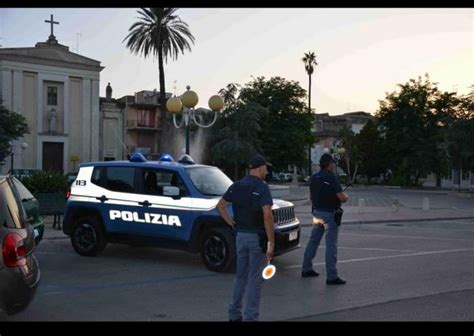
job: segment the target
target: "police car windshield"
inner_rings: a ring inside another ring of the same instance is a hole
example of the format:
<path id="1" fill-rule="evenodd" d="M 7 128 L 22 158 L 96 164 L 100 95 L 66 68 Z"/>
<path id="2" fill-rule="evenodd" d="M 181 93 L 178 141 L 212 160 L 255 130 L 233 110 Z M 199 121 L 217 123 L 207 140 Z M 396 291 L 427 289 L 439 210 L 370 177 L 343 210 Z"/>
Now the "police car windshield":
<path id="1" fill-rule="evenodd" d="M 225 175 L 221 170 L 216 167 L 187 167 L 186 171 L 195 186 L 201 193 L 205 195 L 216 196 L 222 196 L 233 182 L 230 178 Z"/>

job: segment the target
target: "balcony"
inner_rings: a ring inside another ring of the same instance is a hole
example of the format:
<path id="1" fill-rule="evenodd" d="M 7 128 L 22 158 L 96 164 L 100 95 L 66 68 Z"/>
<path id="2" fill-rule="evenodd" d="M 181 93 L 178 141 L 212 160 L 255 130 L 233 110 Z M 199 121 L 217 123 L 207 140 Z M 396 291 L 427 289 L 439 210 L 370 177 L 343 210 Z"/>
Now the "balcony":
<path id="1" fill-rule="evenodd" d="M 126 124 L 126 128 L 129 130 L 151 131 L 159 131 L 162 129 L 155 123 L 147 122 L 143 122 L 139 120 L 127 120 Z"/>

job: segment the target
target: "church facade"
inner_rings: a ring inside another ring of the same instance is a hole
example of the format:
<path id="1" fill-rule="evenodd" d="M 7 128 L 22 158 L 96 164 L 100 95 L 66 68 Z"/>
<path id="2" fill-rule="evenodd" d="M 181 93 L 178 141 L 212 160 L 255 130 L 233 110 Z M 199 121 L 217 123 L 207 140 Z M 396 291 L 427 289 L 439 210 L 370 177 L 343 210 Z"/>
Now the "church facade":
<path id="1" fill-rule="evenodd" d="M 35 47 L 17 48 L 0 48 L 0 99 L 6 108 L 23 115 L 27 121 L 31 133 L 14 142 L 14 169 L 28 169 L 51 170 L 66 173 L 76 170 L 78 163 L 101 160 L 103 155 L 100 148 L 100 128 L 99 95 L 100 73 L 104 68 L 99 61 L 70 52 L 68 47 L 58 43 L 52 33 L 46 42 L 38 42 Z M 10 170 L 10 160 L 6 160 L 4 165 L 0 167 L 0 174 Z"/>

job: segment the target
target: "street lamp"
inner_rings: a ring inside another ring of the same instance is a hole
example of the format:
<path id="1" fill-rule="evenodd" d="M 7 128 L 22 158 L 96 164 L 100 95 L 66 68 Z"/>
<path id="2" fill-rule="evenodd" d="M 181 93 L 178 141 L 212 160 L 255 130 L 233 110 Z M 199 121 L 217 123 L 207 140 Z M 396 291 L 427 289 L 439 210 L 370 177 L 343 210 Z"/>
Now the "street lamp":
<path id="1" fill-rule="evenodd" d="M 337 149 L 337 154 L 340 156 L 338 157 L 342 157 L 345 153 L 345 148 L 343 147 L 341 147 Z"/>
<path id="2" fill-rule="evenodd" d="M 342 159 L 343 155 L 344 157 L 345 151 L 346 151 L 344 147 L 339 147 L 341 148 L 337 148 L 336 153 L 338 154 L 336 155 L 338 160 Z"/>
<path id="3" fill-rule="evenodd" d="M 10 170 L 11 174 L 13 174 L 14 162 L 14 156 L 15 146 L 13 141 L 9 141 L 9 144 L 11 148 L 11 166 Z M 21 145 L 21 147 L 24 151 L 28 146 L 29 145 L 25 142 L 24 141 Z"/>
<path id="4" fill-rule="evenodd" d="M 336 150 L 336 151 L 338 159 L 339 160 L 344 156 L 345 152 L 346 151 L 344 147 L 341 147 Z M 347 171 L 348 175 L 347 178 L 348 184 L 351 184 L 351 180 L 349 166 L 348 162 L 346 159 Z M 341 168 L 342 170 L 342 167 Z"/>
<path id="5" fill-rule="evenodd" d="M 216 122 L 218 113 L 223 108 L 224 104 L 223 100 L 219 95 L 215 95 L 210 98 L 208 103 L 210 108 L 214 113 L 212 121 L 208 124 L 202 123 L 194 108 L 197 104 L 199 100 L 197 93 L 191 90 L 189 85 L 185 88 L 188 90 L 179 97 L 173 97 L 169 99 L 166 104 L 166 107 L 169 112 L 173 113 L 173 123 L 176 128 L 186 127 L 186 154 L 190 155 L 189 144 L 189 128 L 192 121 L 199 127 L 206 128 L 211 127 Z M 183 115 L 179 123 L 176 120 L 176 114 L 182 111 Z"/>

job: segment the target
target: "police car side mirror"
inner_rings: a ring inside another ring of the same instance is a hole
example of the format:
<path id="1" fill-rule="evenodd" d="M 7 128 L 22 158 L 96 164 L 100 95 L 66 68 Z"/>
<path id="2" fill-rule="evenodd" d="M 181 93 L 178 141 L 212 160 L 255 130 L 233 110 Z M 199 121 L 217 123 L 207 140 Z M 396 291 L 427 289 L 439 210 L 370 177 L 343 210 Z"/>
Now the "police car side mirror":
<path id="1" fill-rule="evenodd" d="M 180 190 L 178 187 L 172 186 L 164 186 L 163 191 L 163 196 L 169 196 L 174 198 L 180 196 Z"/>

